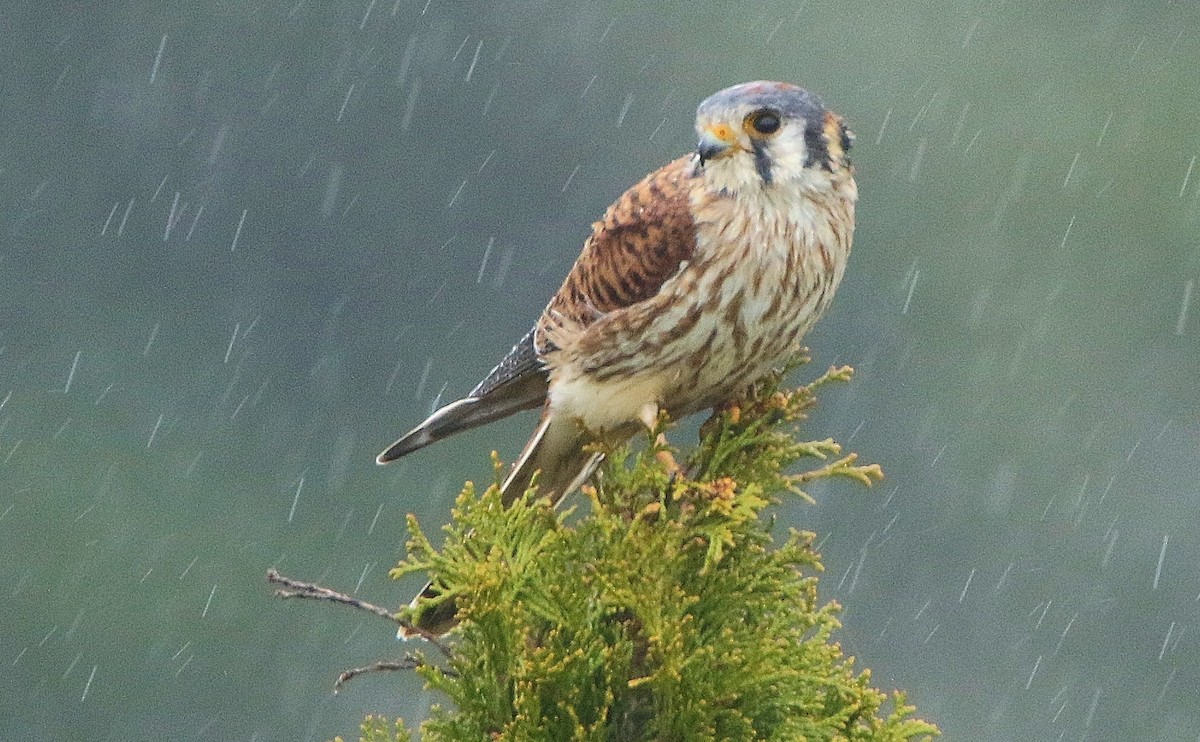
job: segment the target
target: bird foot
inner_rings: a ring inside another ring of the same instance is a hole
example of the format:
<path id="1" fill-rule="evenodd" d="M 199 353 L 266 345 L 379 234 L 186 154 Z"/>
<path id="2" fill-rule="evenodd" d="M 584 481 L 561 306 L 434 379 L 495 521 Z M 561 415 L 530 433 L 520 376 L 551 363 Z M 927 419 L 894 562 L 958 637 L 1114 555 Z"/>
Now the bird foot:
<path id="1" fill-rule="evenodd" d="M 665 435 L 659 432 L 655 440 L 655 447 L 659 450 L 655 452 L 656 459 L 663 465 L 672 481 L 681 477 L 684 473 L 683 469 L 675 459 L 669 448 L 669 443 Z M 639 419 L 648 431 L 654 432 L 659 426 L 660 407 L 655 403 L 651 402 L 642 406 L 639 411 Z"/>
<path id="2" fill-rule="evenodd" d="M 655 457 L 666 470 L 672 481 L 679 479 L 684 475 L 684 470 L 678 463 L 667 446 L 669 445 L 665 436 L 660 433 L 656 440 L 656 446 L 660 449 L 655 452 Z"/>
<path id="3" fill-rule="evenodd" d="M 659 424 L 659 414 L 660 410 L 658 404 L 653 402 L 648 402 L 640 407 L 638 413 L 638 418 L 643 425 L 647 428 L 647 430 L 652 432 L 658 428 Z"/>

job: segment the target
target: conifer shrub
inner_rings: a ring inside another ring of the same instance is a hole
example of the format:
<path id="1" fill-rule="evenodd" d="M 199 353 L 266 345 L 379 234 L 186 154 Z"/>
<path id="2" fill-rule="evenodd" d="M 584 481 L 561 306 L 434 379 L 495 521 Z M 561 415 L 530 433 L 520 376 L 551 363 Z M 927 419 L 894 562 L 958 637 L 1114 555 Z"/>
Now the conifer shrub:
<path id="1" fill-rule="evenodd" d="M 775 534 L 769 506 L 791 496 L 807 500 L 806 483 L 840 476 L 868 485 L 882 476 L 878 465 L 861 465 L 832 440 L 803 441 L 796 435 L 822 384 L 850 379 L 851 369 L 842 366 L 799 388 L 783 389 L 780 376 L 769 378 L 738 404 L 721 410 L 702 426 L 699 444 L 672 467 L 654 431 L 634 445 L 605 449 L 606 462 L 590 483 L 558 509 L 532 489 L 505 509 L 497 486 L 505 468 L 494 458 L 496 483 L 480 491 L 469 482 L 459 495 L 441 547 L 437 549 L 410 515 L 408 555 L 391 574 L 428 573 L 444 599 L 455 600 L 460 624 L 451 635 L 449 657 L 417 650 L 408 659 L 430 689 L 446 699 L 418 729 L 425 742 L 505 741 L 768 740 L 893 741 L 930 739 L 938 729 L 917 717 L 900 690 L 889 694 L 871 687 L 869 670 L 858 670 L 836 641 L 838 605 L 818 599 L 817 581 L 821 566 L 810 531 Z M 414 738 L 402 721 L 369 716 L 360 728 L 363 742 L 397 742 Z"/>

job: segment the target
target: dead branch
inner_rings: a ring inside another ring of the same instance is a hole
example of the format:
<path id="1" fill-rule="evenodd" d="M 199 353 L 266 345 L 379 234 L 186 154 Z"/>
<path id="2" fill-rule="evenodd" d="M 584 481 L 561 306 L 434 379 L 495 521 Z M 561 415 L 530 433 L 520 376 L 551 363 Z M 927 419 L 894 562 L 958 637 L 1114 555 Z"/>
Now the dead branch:
<path id="1" fill-rule="evenodd" d="M 447 658 L 452 658 L 452 651 L 438 636 L 395 615 L 387 609 L 348 595 L 314 584 L 283 576 L 274 569 L 269 569 L 266 576 L 268 583 L 283 585 L 287 589 L 277 589 L 273 595 L 280 598 L 299 598 L 326 601 L 345 605 L 380 616 L 403 628 L 406 632 L 417 635 L 435 647 Z"/>
<path id="2" fill-rule="evenodd" d="M 401 671 L 417 669 L 428 665 L 422 658 L 408 653 L 401 661 L 380 661 L 364 667 L 350 669 L 341 673 L 335 683 L 333 691 L 336 695 L 346 683 L 360 675 L 373 672 L 388 671 Z M 438 668 L 443 674 L 454 675 L 453 671 Z"/>

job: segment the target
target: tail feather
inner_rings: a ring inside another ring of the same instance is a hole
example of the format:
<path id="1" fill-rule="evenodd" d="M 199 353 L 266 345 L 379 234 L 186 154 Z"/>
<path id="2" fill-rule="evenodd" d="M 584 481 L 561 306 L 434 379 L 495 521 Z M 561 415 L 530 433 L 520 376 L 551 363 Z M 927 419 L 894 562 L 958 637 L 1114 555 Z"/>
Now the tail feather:
<path id="1" fill-rule="evenodd" d="M 549 497 L 556 504 L 589 477 L 602 456 L 583 451 L 587 439 L 583 431 L 575 421 L 563 419 L 544 412 L 541 420 L 501 486 L 502 500 L 507 507 L 529 488 L 536 472 L 539 495 Z"/>
<path id="2" fill-rule="evenodd" d="M 378 464 L 385 464 L 458 432 L 474 428 L 508 416 L 520 411 L 536 407 L 545 401 L 546 380 L 540 375 L 530 375 L 489 390 L 481 396 L 470 396 L 448 404 L 440 408 L 378 455 L 376 460 Z"/>
<path id="3" fill-rule="evenodd" d="M 506 507 L 510 505 L 529 489 L 536 472 L 538 494 L 549 497 L 556 504 L 586 481 L 603 458 L 602 454 L 586 452 L 583 447 L 587 439 L 581 428 L 572 420 L 566 420 L 543 413 L 543 417 L 501 487 L 501 498 Z M 454 600 L 444 600 L 417 612 L 414 624 L 426 632 L 441 636 L 457 623 Z M 409 605 L 418 609 L 422 603 L 438 598 L 439 594 L 432 583 L 428 583 Z M 399 633 L 400 638 L 408 639 L 417 634 L 401 629 Z"/>

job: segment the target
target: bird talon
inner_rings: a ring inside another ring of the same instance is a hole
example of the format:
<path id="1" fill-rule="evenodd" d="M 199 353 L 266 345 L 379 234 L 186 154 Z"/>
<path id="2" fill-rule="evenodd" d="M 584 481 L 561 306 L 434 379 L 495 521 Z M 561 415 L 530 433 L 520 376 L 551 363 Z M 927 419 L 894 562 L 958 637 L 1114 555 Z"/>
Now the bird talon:
<path id="1" fill-rule="evenodd" d="M 669 475 L 672 484 L 684 475 L 684 470 L 675 459 L 671 451 L 666 448 L 667 442 L 666 437 L 660 434 L 655 444 L 660 448 L 655 453 L 656 458 Z"/>
<path id="2" fill-rule="evenodd" d="M 649 402 L 640 407 L 638 413 L 638 419 L 646 428 L 650 433 L 658 429 L 660 408 L 657 403 Z"/>

